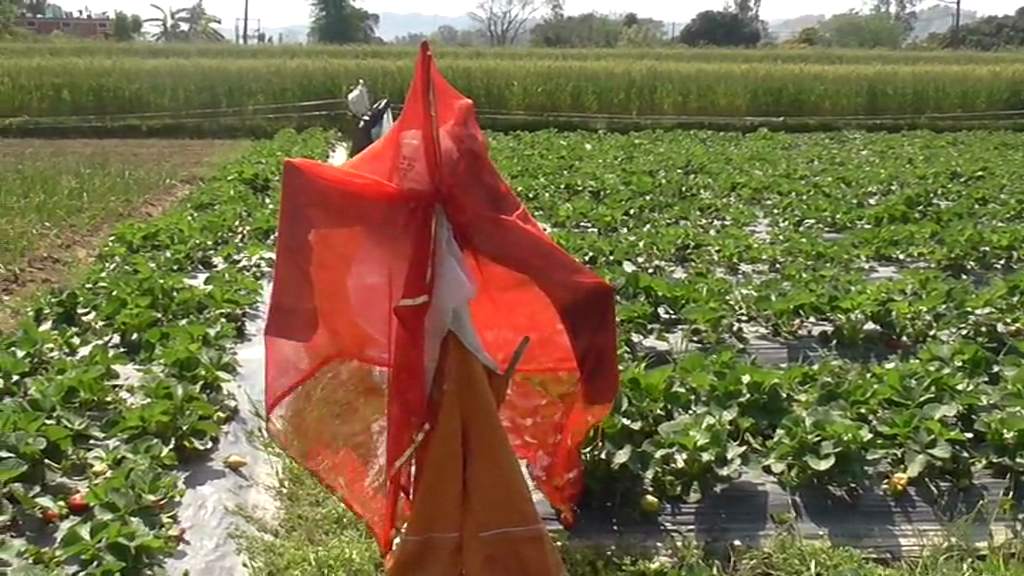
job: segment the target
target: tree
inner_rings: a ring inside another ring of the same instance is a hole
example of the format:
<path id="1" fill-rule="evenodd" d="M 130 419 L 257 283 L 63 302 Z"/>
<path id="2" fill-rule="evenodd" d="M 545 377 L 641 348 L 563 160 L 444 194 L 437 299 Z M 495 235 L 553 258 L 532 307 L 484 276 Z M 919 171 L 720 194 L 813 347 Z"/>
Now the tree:
<path id="1" fill-rule="evenodd" d="M 135 14 L 129 15 L 121 11 L 115 11 L 112 34 L 115 40 L 119 42 L 125 42 L 134 40 L 142 36 L 143 21 L 139 15 Z"/>
<path id="2" fill-rule="evenodd" d="M 545 0 L 545 4 L 548 9 L 549 14 L 548 18 L 553 19 L 560 19 L 565 17 L 565 13 L 564 0 Z"/>
<path id="3" fill-rule="evenodd" d="M 216 42 L 225 41 L 223 34 L 213 26 L 221 23 L 221 19 L 207 12 L 200 0 L 190 7 L 176 9 L 172 8 L 164 9 L 154 4 L 150 6 L 160 13 L 160 16 L 142 20 L 142 24 L 152 24 L 156 26 L 157 30 L 153 37 L 155 41 L 164 42 L 203 41 Z"/>
<path id="4" fill-rule="evenodd" d="M 457 29 L 450 25 L 443 25 L 438 27 L 436 31 L 430 34 L 429 39 L 431 43 L 446 46 L 469 46 L 482 45 L 487 43 L 487 39 L 480 30 Z"/>
<path id="5" fill-rule="evenodd" d="M 623 22 L 613 17 L 592 12 L 587 14 L 557 18 L 547 18 L 530 30 L 530 44 L 540 47 L 575 48 L 612 48 L 618 44 L 623 32 Z"/>
<path id="6" fill-rule="evenodd" d="M 392 43 L 396 45 L 409 46 L 418 46 L 424 41 L 430 40 L 429 39 L 428 35 L 421 33 L 410 32 L 401 36 L 395 37 Z"/>
<path id="7" fill-rule="evenodd" d="M 619 36 L 618 47 L 650 48 L 663 44 L 666 36 L 665 26 L 663 22 L 648 18 L 640 18 L 634 13 L 630 12 L 622 17 L 622 29 Z"/>
<path id="8" fill-rule="evenodd" d="M 20 7 L 27 15 L 35 17 L 42 17 L 46 16 L 46 11 L 48 4 L 46 0 L 26 0 L 21 3 Z"/>
<path id="9" fill-rule="evenodd" d="M 181 23 L 185 26 L 185 38 L 189 40 L 196 40 L 216 42 L 225 41 L 225 36 L 213 26 L 221 23 L 221 19 L 209 13 L 203 5 L 203 1 L 199 0 L 195 4 L 188 8 L 181 10 L 179 18 Z"/>
<path id="10" fill-rule="evenodd" d="M 27 36 L 27 32 L 13 24 L 19 8 L 17 0 L 0 0 L 0 40 L 5 39 L 19 39 Z"/>
<path id="11" fill-rule="evenodd" d="M 733 6 L 727 11 L 734 12 L 744 18 L 754 21 L 760 21 L 760 14 L 761 0 L 733 0 Z"/>
<path id="12" fill-rule="evenodd" d="M 653 28 L 645 26 L 636 26 L 632 27 L 627 27 L 622 29 L 617 45 L 621 47 L 636 48 L 653 48 L 664 44 L 664 40 L 663 35 Z"/>
<path id="13" fill-rule="evenodd" d="M 316 42 L 330 44 L 369 43 L 376 41 L 376 30 L 379 25 L 379 15 L 371 13 L 354 5 L 351 0 L 312 0 L 312 21 L 310 31 L 311 39 Z"/>
<path id="14" fill-rule="evenodd" d="M 984 51 L 992 51 L 1010 48 L 1018 48 L 1024 46 L 1024 8 L 1020 8 L 1012 15 L 984 17 L 961 27 L 957 38 L 958 46 L 966 48 Z M 942 46 L 953 46 L 953 39 L 951 30 L 942 35 L 941 42 Z"/>
<path id="15" fill-rule="evenodd" d="M 900 45 L 910 37 L 914 29 L 917 18 L 916 7 L 920 4 L 921 0 L 874 0 L 874 4 L 871 9 L 869 14 L 884 16 L 898 25 L 902 32 L 900 41 Z"/>
<path id="16" fill-rule="evenodd" d="M 483 0 L 476 6 L 476 11 L 469 14 L 470 18 L 480 26 L 486 35 L 491 46 L 506 46 L 514 44 L 523 32 L 528 21 L 535 17 L 543 6 L 538 0 Z"/>
<path id="17" fill-rule="evenodd" d="M 431 35 L 436 37 L 438 42 L 444 45 L 457 45 L 459 38 L 459 30 L 452 26 L 447 24 L 438 27 L 435 32 Z"/>
<path id="18" fill-rule="evenodd" d="M 934 33 L 933 40 L 939 37 L 950 29 L 955 19 L 956 14 L 955 1 L 953 6 L 946 4 L 938 4 L 916 11 L 917 19 L 910 39 L 923 39 Z M 961 26 L 971 23 L 979 19 L 977 12 L 972 10 L 960 10 L 960 22 Z"/>
<path id="19" fill-rule="evenodd" d="M 487 39 L 481 30 L 458 29 L 450 25 L 442 25 L 429 35 L 420 33 L 408 33 L 393 40 L 393 44 L 417 46 L 423 41 L 428 41 L 435 46 L 481 46 L 487 44 Z"/>
<path id="20" fill-rule="evenodd" d="M 736 12 L 723 10 L 718 11 L 708 10 L 699 13 L 682 29 L 677 40 L 681 43 L 691 46 L 712 46 L 749 47 L 756 46 L 761 39 L 761 27 L 759 22 L 743 16 Z"/>
<path id="21" fill-rule="evenodd" d="M 159 17 L 148 18 L 143 20 L 143 24 L 152 24 L 156 26 L 157 30 L 153 37 L 156 42 L 171 42 L 185 40 L 185 34 L 179 19 L 184 12 L 184 9 L 176 9 L 170 8 L 165 9 L 152 3 L 151 7 L 161 13 Z"/>
<path id="22" fill-rule="evenodd" d="M 818 26 L 808 26 L 801 29 L 794 37 L 787 41 L 787 43 L 805 46 L 826 46 L 829 40 Z"/>
<path id="23" fill-rule="evenodd" d="M 853 12 L 835 15 L 818 25 L 827 40 L 826 45 L 843 48 L 881 48 L 896 49 L 902 45 L 906 34 L 903 23 L 892 19 L 888 14 L 880 12 L 868 14 L 860 14 Z"/>

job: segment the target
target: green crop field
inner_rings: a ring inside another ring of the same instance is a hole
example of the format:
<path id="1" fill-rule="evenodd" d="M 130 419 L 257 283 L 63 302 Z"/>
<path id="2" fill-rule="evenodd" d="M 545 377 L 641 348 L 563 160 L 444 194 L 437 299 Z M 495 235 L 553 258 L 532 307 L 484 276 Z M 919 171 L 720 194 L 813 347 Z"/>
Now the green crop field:
<path id="1" fill-rule="evenodd" d="M 512 50 L 440 49 L 437 60 L 449 81 L 476 102 L 484 124 L 493 128 L 687 126 L 785 124 L 807 128 L 872 123 L 888 128 L 926 125 L 974 127 L 972 123 L 1000 121 L 1004 127 L 1018 127 L 1024 114 L 987 114 L 1024 109 L 1024 57 L 1020 54 L 797 50 Z M 367 80 L 375 96 L 386 96 L 399 104 L 410 81 L 415 52 L 410 48 L 224 47 L 86 44 L 66 46 L 58 44 L 0 45 L 0 133 L 31 134 L 143 131 L 216 136 L 218 131 L 264 133 L 284 126 L 335 125 L 345 117 L 341 102 L 298 106 L 294 104 L 342 98 L 360 78 Z"/>
<path id="2" fill-rule="evenodd" d="M 615 285 L 625 374 L 621 403 L 590 452 L 591 479 L 620 490 L 631 484 L 670 497 L 686 496 L 697 480 L 728 479 L 746 466 L 762 467 L 788 490 L 823 484 L 840 490 L 877 487 L 894 473 L 907 473 L 913 479 L 968 485 L 981 473 L 1024 473 L 1024 371 L 1024 248 L 1024 134 L 994 133 L 869 135 L 861 133 L 802 135 L 692 132 L 592 135 L 543 133 L 492 137 L 493 156 L 537 218 L 552 228 L 556 241 Z M 743 359 L 766 342 L 798 342 L 814 364 L 795 363 L 793 357 Z M 642 338 L 660 339 L 677 362 L 649 372 L 642 367 L 657 344 L 643 345 Z"/>
<path id="3" fill-rule="evenodd" d="M 685 132 L 645 132 L 626 135 L 548 132 L 490 135 L 492 158 L 537 219 L 550 226 L 556 241 L 616 286 L 622 389 L 614 413 L 592 437 L 585 455 L 587 495 L 582 505 L 643 516 L 640 497 L 647 493 L 674 507 L 689 498 L 705 501 L 730 481 L 756 472 L 802 503 L 814 489 L 844 496 L 831 515 L 853 517 L 867 500 L 886 502 L 893 517 L 867 539 L 882 547 L 886 530 L 900 530 L 908 509 L 938 511 L 949 501 L 977 493 L 990 477 L 1018 478 L 1024 471 L 1024 272 L 1017 271 L 1024 258 L 1024 135 L 1013 133 L 806 134 Z M 851 574 L 879 576 L 1021 575 L 1013 542 L 983 562 L 972 558 L 955 517 L 945 517 L 946 541 L 917 561 L 880 566 L 853 552 L 809 544 L 787 536 L 787 522 L 807 525 L 807 509 L 794 505 L 793 517 L 767 529 L 783 534 L 758 551 L 738 547 L 724 569 L 713 552 L 684 546 L 660 561 L 586 556 L 564 548 L 573 576 L 636 575 L 640 576 Z M 265 527 L 265 536 L 245 540 L 256 574 L 379 573 L 379 562 L 363 530 L 302 469 L 290 465 L 282 478 L 280 524 Z M 1015 511 L 1013 490 L 986 493 L 992 507 Z M 856 537 L 821 527 L 807 533 L 850 544 Z M 996 546 L 1003 539 L 983 525 L 981 543 Z M 904 528 L 902 544 L 911 548 L 917 527 Z M 767 342 L 786 350 L 781 358 L 764 353 Z M 728 518 L 722 518 L 722 538 L 728 538 Z"/>
<path id="4" fill-rule="evenodd" d="M 592 48 L 490 48 L 433 46 L 433 51 L 442 59 L 481 59 L 490 61 L 551 60 L 580 61 L 657 61 L 729 63 L 856 64 L 991 64 L 1024 62 L 1024 51 L 978 52 L 963 51 L 814 49 L 802 48 L 731 49 L 727 48 Z M 86 58 L 97 57 L 182 58 L 231 58 L 235 59 L 326 58 L 342 60 L 384 59 L 409 60 L 415 57 L 418 47 L 389 45 L 379 46 L 356 45 L 342 46 L 311 45 L 243 46 L 234 44 L 184 43 L 171 44 L 145 43 L 120 44 L 92 42 L 51 42 L 47 43 L 0 44 L 0 57 L 67 57 Z"/>

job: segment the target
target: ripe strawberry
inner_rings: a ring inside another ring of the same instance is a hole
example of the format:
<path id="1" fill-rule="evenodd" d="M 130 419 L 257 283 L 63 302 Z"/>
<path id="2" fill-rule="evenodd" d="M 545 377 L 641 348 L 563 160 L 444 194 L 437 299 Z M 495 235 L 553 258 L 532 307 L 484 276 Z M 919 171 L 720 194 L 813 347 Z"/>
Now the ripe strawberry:
<path id="1" fill-rule="evenodd" d="M 49 524 L 53 524 L 59 522 L 60 516 L 57 511 L 48 509 L 42 512 L 41 518 L 45 523 Z"/>
<path id="2" fill-rule="evenodd" d="M 80 493 L 75 493 L 67 500 L 68 509 L 72 514 L 79 515 L 85 514 L 90 508 L 89 504 L 86 502 L 84 494 Z"/>
<path id="3" fill-rule="evenodd" d="M 887 348 L 893 352 L 897 352 L 903 350 L 906 345 L 902 339 L 895 337 L 890 337 L 885 343 Z"/>
<path id="4" fill-rule="evenodd" d="M 575 516 L 572 512 L 566 511 L 561 511 L 559 514 L 559 521 L 562 526 L 566 529 L 571 529 L 575 524 Z"/>

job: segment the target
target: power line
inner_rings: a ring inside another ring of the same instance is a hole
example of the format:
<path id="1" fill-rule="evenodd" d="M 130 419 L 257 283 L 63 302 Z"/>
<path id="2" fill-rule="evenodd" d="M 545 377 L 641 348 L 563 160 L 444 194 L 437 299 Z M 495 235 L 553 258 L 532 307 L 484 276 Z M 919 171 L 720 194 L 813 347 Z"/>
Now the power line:
<path id="1" fill-rule="evenodd" d="M 248 105 L 236 107 L 214 108 L 179 111 L 170 111 L 112 114 L 77 115 L 63 116 L 37 117 L 20 116 L 0 117 L 0 123 L 7 123 L 19 121 L 46 121 L 79 120 L 115 119 L 125 118 L 134 119 L 144 118 L 155 119 L 163 117 L 182 116 L 201 114 L 222 114 L 275 109 L 292 107 L 300 108 L 331 104 L 340 104 L 348 101 L 342 98 L 319 100 L 300 102 Z"/>
<path id="2" fill-rule="evenodd" d="M 641 115 L 553 112 L 548 113 L 515 111 L 478 110 L 476 115 L 479 120 L 517 120 L 582 122 L 591 121 L 622 121 L 647 126 L 657 126 L 688 123 L 695 124 L 707 123 L 793 124 L 803 122 L 829 122 L 853 124 L 863 124 L 875 122 L 924 121 L 952 122 L 959 121 L 984 121 L 997 122 L 1024 120 L 1024 109 L 982 112 L 890 115 L 806 116 L 785 117 L 745 116 L 697 116 Z M 290 119 L 349 115 L 348 111 L 329 110 L 323 111 L 268 113 L 243 116 L 214 116 L 198 118 L 171 118 L 170 123 L 183 124 L 274 119 Z M 20 125 L 26 128 L 38 129 L 118 127 L 136 125 L 139 118 L 121 117 L 114 121 L 84 122 L 67 122 L 72 119 L 90 118 L 79 116 L 75 117 L 63 117 L 64 121 L 47 123 L 42 120 L 61 120 L 62 117 L 38 118 Z"/>

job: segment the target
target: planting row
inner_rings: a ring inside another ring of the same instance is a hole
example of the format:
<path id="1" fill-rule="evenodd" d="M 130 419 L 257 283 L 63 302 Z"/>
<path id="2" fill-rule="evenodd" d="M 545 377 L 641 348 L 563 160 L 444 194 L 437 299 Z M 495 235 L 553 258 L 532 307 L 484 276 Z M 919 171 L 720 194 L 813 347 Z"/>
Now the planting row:
<path id="1" fill-rule="evenodd" d="M 616 285 L 624 380 L 616 411 L 594 436 L 587 457 L 592 494 L 608 499 L 607 491 L 649 492 L 668 497 L 697 497 L 708 488 L 752 470 L 764 471 L 792 490 L 816 484 L 857 491 L 879 488 L 899 492 L 916 483 L 943 480 L 967 487 L 980 473 L 1016 474 L 1024 470 L 1024 372 L 1020 372 L 1024 335 L 1024 273 L 1016 271 L 1024 255 L 1022 136 L 1007 133 L 870 135 L 853 133 L 825 135 L 649 133 L 586 136 L 550 132 L 492 137 L 492 155 L 538 219 L 550 225 L 558 242 Z M 803 349 L 804 354 L 765 354 L 766 347 Z"/>
<path id="2" fill-rule="evenodd" d="M 446 77 L 488 114 L 513 112 L 697 117 L 709 122 L 719 117 L 799 117 L 984 112 L 1021 109 L 1019 87 L 1024 79 L 1024 63 L 996 60 L 973 64 L 878 65 L 870 63 L 837 65 L 827 64 L 652 60 L 478 59 L 442 53 L 438 59 Z M 76 117 L 71 124 L 118 123 L 128 114 L 233 108 L 338 99 L 364 78 L 375 94 L 401 103 L 411 78 L 414 58 L 326 58 L 314 51 L 309 58 L 298 52 L 282 58 L 247 58 L 136 57 L 130 52 L 90 58 L 20 56 L 0 59 L 1 118 L 8 117 L 0 126 L 32 124 L 19 116 L 40 119 L 35 124 L 48 126 L 57 122 L 53 117 Z M 216 119 L 225 116 L 310 113 L 340 109 L 336 102 L 333 106 L 244 110 L 206 114 L 203 118 Z M 175 118 L 149 116 L 144 120 L 154 124 Z"/>
<path id="3" fill-rule="evenodd" d="M 255 145 L 246 155 L 223 168 L 168 215 L 157 220 L 124 225 L 115 232 L 79 284 L 41 295 L 21 314 L 25 320 L 0 338 L 0 465 L 0 571 L 23 574 L 54 574 L 62 570 L 90 574 L 152 574 L 187 536 L 177 524 L 176 509 L 184 488 L 179 466 L 213 449 L 223 424 L 234 416 L 233 396 L 222 387 L 238 369 L 229 347 L 244 336 L 246 314 L 258 304 L 270 263 L 265 257 L 276 227 L 277 178 L 282 157 L 301 154 L 313 157 L 326 154 L 328 138 L 325 133 L 283 133 L 274 141 Z"/>

